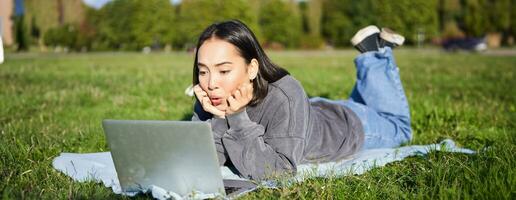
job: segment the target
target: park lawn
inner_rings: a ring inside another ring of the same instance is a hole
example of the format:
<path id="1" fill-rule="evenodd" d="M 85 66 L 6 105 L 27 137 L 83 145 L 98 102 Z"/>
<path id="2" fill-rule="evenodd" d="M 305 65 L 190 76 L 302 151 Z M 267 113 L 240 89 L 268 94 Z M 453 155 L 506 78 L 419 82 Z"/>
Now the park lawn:
<path id="1" fill-rule="evenodd" d="M 129 53 L 47 54 L 28 53 L 6 55 L 6 62 L 0 66 L 0 190 L 4 199 L 79 199 L 128 199 L 114 194 L 100 183 L 78 183 L 51 168 L 52 159 L 62 152 L 75 152 L 82 153 L 108 151 L 100 121 L 107 118 L 122 119 L 184 120 L 191 116 L 193 99 L 184 95 L 184 89 L 191 83 L 193 55 L 185 53 L 155 53 L 149 54 Z M 281 189 L 261 189 L 246 195 L 242 199 L 427 199 L 516 199 L 516 82 L 515 78 L 516 56 L 507 56 L 464 53 L 450 54 L 435 50 L 402 49 L 394 51 L 411 109 L 414 140 L 409 144 L 423 144 L 436 143 L 450 137 L 461 146 L 477 150 L 479 154 L 471 155 L 435 152 L 426 156 L 414 157 L 373 170 L 363 175 L 324 179 L 316 178 Z M 353 51 L 287 51 L 270 53 L 272 60 L 289 70 L 303 85 L 309 96 L 323 96 L 334 99 L 347 98 L 355 79 L 353 59 L 357 54 Z M 140 195 L 135 198 L 151 198 L 151 195 Z"/>

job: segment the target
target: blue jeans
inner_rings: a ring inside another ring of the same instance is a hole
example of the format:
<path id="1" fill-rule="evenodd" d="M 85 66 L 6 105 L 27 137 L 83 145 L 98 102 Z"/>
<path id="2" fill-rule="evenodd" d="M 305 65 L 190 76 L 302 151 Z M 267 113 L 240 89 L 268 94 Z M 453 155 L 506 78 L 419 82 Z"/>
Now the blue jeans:
<path id="1" fill-rule="evenodd" d="M 350 108 L 358 117 L 362 123 L 365 134 L 365 139 L 363 149 L 386 148 L 396 147 L 405 142 L 410 141 L 412 137 L 410 121 L 410 115 L 408 103 L 400 80 L 398 67 L 396 66 L 392 51 L 388 46 L 376 52 L 367 52 L 360 55 L 355 59 L 355 63 L 357 70 L 357 79 L 349 100 L 330 100 L 319 97 L 312 98 L 311 101 L 329 101 Z"/>

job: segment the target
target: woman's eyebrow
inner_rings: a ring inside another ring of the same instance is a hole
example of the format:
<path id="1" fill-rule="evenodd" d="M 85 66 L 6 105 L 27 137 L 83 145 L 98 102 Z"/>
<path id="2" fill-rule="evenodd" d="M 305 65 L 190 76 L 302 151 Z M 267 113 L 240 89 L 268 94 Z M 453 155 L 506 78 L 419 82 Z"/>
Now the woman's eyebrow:
<path id="1" fill-rule="evenodd" d="M 217 64 L 215 64 L 215 68 L 216 67 L 226 64 L 232 64 L 234 63 L 227 61 L 222 62 Z M 203 63 L 199 62 L 198 61 L 198 66 L 205 66 L 206 68 L 207 65 Z"/>
<path id="2" fill-rule="evenodd" d="M 215 65 L 216 67 L 219 66 L 226 64 L 234 64 L 232 62 L 226 61 L 224 62 L 222 62 Z"/>

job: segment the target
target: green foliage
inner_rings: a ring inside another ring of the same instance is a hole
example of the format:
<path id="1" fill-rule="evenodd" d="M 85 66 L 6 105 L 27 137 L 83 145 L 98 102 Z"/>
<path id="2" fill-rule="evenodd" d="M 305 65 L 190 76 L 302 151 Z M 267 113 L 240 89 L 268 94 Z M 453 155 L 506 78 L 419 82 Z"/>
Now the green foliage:
<path id="1" fill-rule="evenodd" d="M 438 9 L 437 0 L 398 0 L 394 3 L 390 0 L 379 0 L 375 2 L 374 6 L 376 10 L 376 24 L 383 27 L 389 27 L 405 36 L 408 43 L 415 43 L 419 41 L 423 42 L 433 37 L 437 36 L 439 28 Z"/>
<path id="2" fill-rule="evenodd" d="M 509 34 L 514 38 L 516 38 L 516 2 L 513 1 L 511 4 L 510 9 L 510 27 L 508 31 Z"/>
<path id="3" fill-rule="evenodd" d="M 26 19 L 32 19 L 28 25 L 31 26 L 36 25 L 40 32 L 40 37 L 50 28 L 54 28 L 61 25 L 66 24 L 79 24 L 85 18 L 85 14 L 83 10 L 88 7 L 84 5 L 82 0 L 47 0 L 43 1 L 39 0 L 24 0 L 24 10 Z M 59 17 L 61 10 L 63 15 L 63 24 L 59 21 Z M 32 35 L 33 40 L 39 37 Z M 62 9 L 58 8 L 61 4 Z"/>
<path id="4" fill-rule="evenodd" d="M 324 12 L 322 18 L 322 34 L 326 39 L 331 44 L 335 46 L 341 46 L 348 45 L 350 40 L 352 36 L 358 29 L 353 29 L 353 25 L 351 17 L 347 13 L 347 5 L 349 5 L 349 1 L 333 0 L 326 0 L 323 5 Z"/>
<path id="5" fill-rule="evenodd" d="M 328 39 L 329 43 L 335 46 L 346 46 L 350 45 L 350 39 L 358 30 L 368 25 L 377 24 L 378 20 L 377 21 L 378 16 L 375 4 L 381 4 L 373 0 L 364 0 L 360 1 L 356 0 L 326 0 L 323 6 L 324 13 L 323 16 L 323 35 Z M 383 5 L 379 5 L 377 6 L 383 9 Z M 395 29 L 397 31 L 402 32 Z"/>
<path id="6" fill-rule="evenodd" d="M 464 7 L 464 18 L 465 28 L 468 33 L 473 36 L 483 36 L 489 32 L 497 32 L 506 31 L 510 28 L 511 20 L 511 11 L 513 2 L 509 0 L 499 0 L 495 1 L 489 0 L 466 0 Z"/>
<path id="7" fill-rule="evenodd" d="M 95 34 L 92 29 L 91 25 L 86 22 L 80 25 L 76 24 L 66 24 L 53 28 L 48 29 L 45 33 L 43 39 L 44 44 L 48 46 L 55 47 L 64 47 L 70 50 L 80 51 L 87 50 L 91 50 L 94 43 L 95 38 Z"/>
<path id="8" fill-rule="evenodd" d="M 500 31 L 504 31 L 510 28 L 511 12 L 511 0 L 492 0 L 487 2 L 487 4 L 486 8 L 489 12 L 490 13 L 489 20 L 491 25 L 490 29 L 487 30 L 493 32 Z M 512 4 L 516 4 L 516 1 L 512 1 Z M 516 5 L 512 5 L 512 6 L 516 6 Z"/>
<path id="9" fill-rule="evenodd" d="M 322 14 L 322 0 L 313 0 L 308 2 L 299 2 L 300 9 L 302 18 L 302 30 L 303 30 L 300 43 L 300 47 L 304 49 L 321 49 L 324 45 L 324 40 L 321 35 L 321 26 L 320 26 Z"/>
<path id="10" fill-rule="evenodd" d="M 232 1 L 214 0 L 183 0 L 179 6 L 179 15 L 178 20 L 179 26 L 176 28 L 178 32 L 178 36 L 175 42 L 176 46 L 190 48 L 194 46 L 201 32 L 208 26 L 213 23 L 233 19 L 237 19 L 245 23 L 259 37 L 260 30 L 257 21 L 257 15 L 247 0 L 236 0 Z"/>
<path id="11" fill-rule="evenodd" d="M 463 16 L 462 11 L 462 7 L 461 0 L 439 0 L 439 11 L 443 22 L 450 21 L 460 21 Z"/>
<path id="12" fill-rule="evenodd" d="M 18 46 L 17 50 L 20 51 L 25 51 L 29 49 L 30 41 L 30 35 L 29 30 L 25 21 L 25 17 L 22 15 L 18 16 L 13 16 L 14 25 L 15 41 Z"/>
<path id="13" fill-rule="evenodd" d="M 396 1 L 386 0 L 328 0 L 324 2 L 323 27 L 323 35 L 328 39 L 330 43 L 339 46 L 344 46 L 349 45 L 351 37 L 360 29 L 368 25 L 374 24 L 380 27 L 388 27 L 404 35 L 409 43 L 413 43 L 418 40 L 418 34 L 424 34 L 426 40 L 437 35 L 439 26 L 437 7 L 437 1 L 417 0 L 400 0 Z"/>
<path id="14" fill-rule="evenodd" d="M 488 15 L 488 11 L 485 6 L 487 0 L 466 0 L 465 7 L 465 15 L 464 19 L 465 27 L 467 33 L 473 36 L 483 36 L 486 34 L 486 30 L 490 25 L 490 23 Z"/>
<path id="15" fill-rule="evenodd" d="M 172 44 L 175 36 L 173 27 L 176 26 L 174 19 L 174 9 L 168 0 L 150 0 L 146 1 L 132 0 L 115 0 L 107 4 L 96 13 L 91 11 L 92 22 L 96 23 L 98 40 L 95 48 L 110 48 L 126 50 L 138 50 L 146 46 L 163 46 L 167 44 Z"/>
<path id="16" fill-rule="evenodd" d="M 40 31 L 41 31 L 38 25 L 37 24 L 37 23 L 34 16 L 33 16 L 31 20 L 30 30 L 30 34 L 33 39 L 37 42 L 37 41 L 40 37 Z"/>
<path id="17" fill-rule="evenodd" d="M 65 24 L 65 25 L 54 28 L 52 28 L 48 29 L 44 36 L 44 42 L 46 45 L 53 46 L 60 46 L 75 49 L 78 47 L 78 40 L 79 34 L 77 26 L 69 24 Z"/>
<path id="18" fill-rule="evenodd" d="M 501 32 L 505 38 L 515 37 L 515 4 L 513 0 L 343 0 L 312 0 L 308 1 L 288 0 L 236 0 L 232 1 L 216 0 L 185 0 L 173 7 L 169 0 L 113 0 L 99 10 L 83 8 L 80 0 L 64 1 L 65 10 L 78 10 L 76 14 L 65 12 L 65 22 L 76 25 L 79 34 L 76 45 L 96 50 L 138 50 L 147 46 L 161 48 L 169 44 L 176 49 L 192 49 L 200 33 L 210 24 L 231 19 L 241 20 L 251 28 L 261 43 L 267 47 L 290 48 L 321 48 L 325 42 L 337 47 L 349 46 L 351 37 L 361 28 L 371 24 L 390 28 L 405 36 L 409 45 L 419 42 L 427 42 L 436 36 L 447 37 L 482 36 L 489 32 Z M 31 0 L 27 2 L 28 13 L 34 18 L 30 24 L 34 31 L 40 26 L 42 32 L 46 33 L 49 27 L 57 27 L 55 13 L 43 14 L 42 10 L 56 10 L 56 1 L 46 2 Z M 28 41 L 31 37 L 21 37 L 20 42 Z M 70 43 L 56 41 L 52 43 Z M 57 32 L 53 30 L 48 33 Z"/>
<path id="19" fill-rule="evenodd" d="M 308 2 L 307 7 L 308 5 L 307 12 L 307 19 L 306 19 L 309 29 L 309 34 L 313 36 L 317 36 L 320 37 L 321 28 L 321 24 L 322 12 L 323 12 L 322 8 L 323 0 L 312 0 Z"/>
<path id="20" fill-rule="evenodd" d="M 298 47 L 301 38 L 302 30 L 302 25 L 301 16 L 299 12 L 299 9 L 293 1 L 271 0 L 262 1 L 260 8 L 260 13 L 259 22 L 264 38 L 266 44 L 273 45 L 274 43 L 279 44 L 288 48 Z"/>
<path id="21" fill-rule="evenodd" d="M 438 9 L 439 15 L 439 21 L 441 32 L 441 36 L 443 39 L 454 38 L 460 38 L 464 37 L 464 33 L 459 26 L 459 22 L 463 21 L 462 9 L 461 0 L 439 0 L 439 5 Z"/>

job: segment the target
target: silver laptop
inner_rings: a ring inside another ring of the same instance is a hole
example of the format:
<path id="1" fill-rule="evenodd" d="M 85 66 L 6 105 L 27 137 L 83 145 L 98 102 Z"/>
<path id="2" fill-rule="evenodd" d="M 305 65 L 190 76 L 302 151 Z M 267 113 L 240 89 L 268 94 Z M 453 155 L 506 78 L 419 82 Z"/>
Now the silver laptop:
<path id="1" fill-rule="evenodd" d="M 207 194 L 218 193 L 224 196 L 225 192 L 221 172 L 219 166 L 211 130 L 210 124 L 205 122 L 175 121 L 153 121 L 131 120 L 103 120 L 103 126 L 120 183 L 123 191 L 138 191 L 148 189 L 151 184 L 184 196 L 190 194 L 195 191 Z"/>

